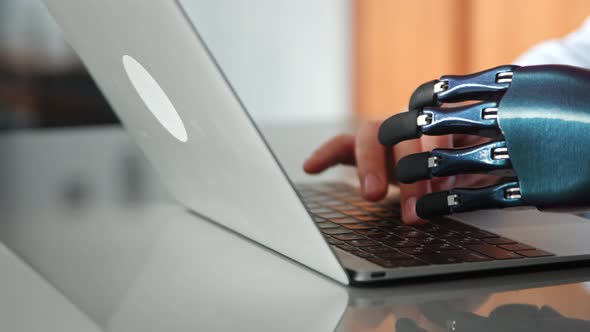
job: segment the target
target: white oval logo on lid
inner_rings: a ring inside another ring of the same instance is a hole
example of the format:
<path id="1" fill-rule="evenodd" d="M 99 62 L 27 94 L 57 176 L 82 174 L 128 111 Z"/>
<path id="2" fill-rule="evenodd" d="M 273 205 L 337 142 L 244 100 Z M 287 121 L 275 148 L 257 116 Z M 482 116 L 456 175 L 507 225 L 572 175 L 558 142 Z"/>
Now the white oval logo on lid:
<path id="1" fill-rule="evenodd" d="M 173 136 L 181 142 L 186 142 L 188 139 L 187 131 L 178 113 L 169 98 L 156 81 L 151 75 L 140 63 L 130 56 L 124 55 L 122 59 L 123 65 L 130 81 L 145 104 L 161 125 Z"/>

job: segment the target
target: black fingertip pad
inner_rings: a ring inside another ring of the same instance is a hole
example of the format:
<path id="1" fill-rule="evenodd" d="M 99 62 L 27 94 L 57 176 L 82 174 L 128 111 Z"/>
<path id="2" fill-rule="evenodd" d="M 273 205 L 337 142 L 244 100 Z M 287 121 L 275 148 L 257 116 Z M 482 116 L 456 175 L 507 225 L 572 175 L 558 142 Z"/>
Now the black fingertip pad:
<path id="1" fill-rule="evenodd" d="M 411 96 L 409 104 L 409 109 L 421 109 L 427 106 L 438 106 L 439 104 L 437 97 L 434 92 L 434 87 L 438 80 L 432 80 L 434 81 L 427 82 L 421 85 L 415 90 Z"/>
<path id="2" fill-rule="evenodd" d="M 379 129 L 378 138 L 380 143 L 386 146 L 391 146 L 403 141 L 418 138 L 422 135 L 419 127 L 417 124 L 417 119 L 419 115 L 419 110 L 410 110 L 410 111 L 397 114 L 389 118 L 382 123 Z"/>
<path id="3" fill-rule="evenodd" d="M 428 160 L 431 156 L 431 152 L 423 152 L 416 154 L 411 154 L 407 156 L 400 159 L 396 168 L 396 177 L 399 182 L 406 184 L 413 183 L 417 181 L 429 179 L 431 178 L 431 172 L 428 166 Z"/>
<path id="4" fill-rule="evenodd" d="M 442 192 L 438 192 L 427 194 L 418 199 L 416 206 L 416 212 L 419 217 L 423 219 L 429 219 L 433 217 L 445 215 L 452 213 L 451 209 L 448 205 L 447 197 L 449 196 L 449 191 L 444 191 Z"/>

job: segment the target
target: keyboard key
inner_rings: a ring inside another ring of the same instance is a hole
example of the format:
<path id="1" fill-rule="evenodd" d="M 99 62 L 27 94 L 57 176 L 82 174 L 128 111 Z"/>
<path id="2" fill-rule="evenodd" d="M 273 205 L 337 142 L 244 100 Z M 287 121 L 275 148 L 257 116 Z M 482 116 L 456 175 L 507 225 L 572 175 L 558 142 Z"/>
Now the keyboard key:
<path id="1" fill-rule="evenodd" d="M 409 247 L 407 248 L 401 248 L 399 249 L 400 251 L 410 255 L 428 254 L 432 254 L 435 252 L 431 250 L 424 247 Z"/>
<path id="2" fill-rule="evenodd" d="M 342 211 L 344 213 L 350 216 L 366 216 L 371 214 L 371 213 L 366 211 L 355 209 L 354 210 L 350 210 Z"/>
<path id="3" fill-rule="evenodd" d="M 505 249 L 505 250 L 514 251 L 531 250 L 536 249 L 533 247 L 528 245 L 517 243 L 513 244 L 500 245 L 499 247 Z"/>
<path id="4" fill-rule="evenodd" d="M 403 239 L 401 240 L 387 240 L 383 241 L 384 244 L 391 247 L 396 248 L 416 247 L 420 245 L 419 244 L 410 240 L 407 240 Z"/>
<path id="5" fill-rule="evenodd" d="M 443 231 L 443 230 L 444 229 L 439 226 L 429 222 L 429 223 L 418 225 L 414 225 L 413 227 L 423 232 L 429 233 Z"/>
<path id="6" fill-rule="evenodd" d="M 399 227 L 394 225 L 392 226 L 379 226 L 380 229 L 385 232 L 391 234 L 395 234 L 397 232 L 396 228 Z"/>
<path id="7" fill-rule="evenodd" d="M 316 202 L 319 202 L 320 204 L 325 201 L 329 201 L 333 199 L 329 196 L 322 194 L 321 195 L 313 196 L 308 198 Z"/>
<path id="8" fill-rule="evenodd" d="M 337 245 L 335 246 L 343 250 L 348 251 L 353 251 L 357 250 L 357 248 L 349 245 L 347 244 L 339 244 L 341 245 Z"/>
<path id="9" fill-rule="evenodd" d="M 381 220 L 381 218 L 374 216 L 355 216 L 354 218 L 361 221 L 377 221 Z"/>
<path id="10" fill-rule="evenodd" d="M 334 209 L 334 206 L 341 206 L 346 204 L 347 203 L 337 200 L 329 200 L 327 201 L 322 201 L 321 204 L 322 205 L 326 207 L 329 207 L 330 209 Z"/>
<path id="11" fill-rule="evenodd" d="M 375 246 L 379 245 L 379 243 L 371 240 L 369 239 L 361 239 L 357 240 L 345 241 L 349 244 L 356 247 L 364 247 Z"/>
<path id="12" fill-rule="evenodd" d="M 362 200 L 363 201 L 350 202 L 351 204 L 361 208 L 370 207 L 368 208 L 376 206 L 373 204 L 375 203 L 369 202 Z"/>
<path id="13" fill-rule="evenodd" d="M 387 260 L 399 260 L 410 259 L 411 257 L 406 254 L 400 252 L 394 251 L 393 252 L 377 253 L 376 256 Z"/>
<path id="14" fill-rule="evenodd" d="M 309 209 L 309 213 L 310 212 L 314 214 L 319 214 L 332 213 L 333 211 L 333 210 L 326 208 L 322 207 L 320 208 L 315 208 Z"/>
<path id="15" fill-rule="evenodd" d="M 437 238 L 431 237 L 419 237 L 417 238 L 412 238 L 412 241 L 422 244 L 429 244 L 446 243 L 442 240 Z"/>
<path id="16" fill-rule="evenodd" d="M 354 224 L 344 224 L 341 226 L 351 230 L 358 230 L 367 229 L 371 229 L 374 227 L 372 226 L 367 224 L 361 223 L 358 223 Z"/>
<path id="17" fill-rule="evenodd" d="M 383 226 L 395 227 L 402 226 L 403 226 L 403 222 L 400 220 L 392 218 L 387 218 L 377 221 L 370 221 L 373 223 L 377 223 Z"/>
<path id="18" fill-rule="evenodd" d="M 510 244 L 517 243 L 514 241 L 506 238 L 500 237 L 496 237 L 498 238 L 486 238 L 482 240 L 486 242 L 488 242 L 486 243 L 497 245 Z"/>
<path id="19" fill-rule="evenodd" d="M 480 230 L 477 228 L 469 225 L 456 221 L 448 219 L 440 219 L 431 222 L 433 223 L 447 229 L 459 231 L 471 231 Z"/>
<path id="20" fill-rule="evenodd" d="M 379 229 L 375 228 L 371 228 L 369 229 L 362 229 L 354 230 L 358 233 L 366 236 L 379 235 L 387 235 Z"/>
<path id="21" fill-rule="evenodd" d="M 321 229 L 335 228 L 339 227 L 339 226 L 333 223 L 329 222 L 320 222 L 315 224 Z"/>
<path id="22" fill-rule="evenodd" d="M 366 258 L 375 257 L 371 254 L 360 250 L 356 250 L 354 251 L 350 251 L 350 253 L 359 257 L 364 258 Z"/>
<path id="23" fill-rule="evenodd" d="M 346 234 L 338 234 L 331 236 L 339 240 L 346 241 L 353 240 L 364 239 L 365 237 L 359 234 L 353 233 L 350 233 Z"/>
<path id="24" fill-rule="evenodd" d="M 397 252 L 396 249 L 395 249 L 381 245 L 379 246 L 374 246 L 364 247 L 361 249 L 367 252 L 375 254 L 380 253 L 386 253 Z"/>
<path id="25" fill-rule="evenodd" d="M 380 234 L 378 235 L 369 235 L 368 237 L 376 241 L 382 242 L 390 240 L 393 241 L 398 241 L 405 240 L 392 234 Z"/>
<path id="26" fill-rule="evenodd" d="M 330 244 L 333 245 L 337 245 L 344 244 L 340 241 L 330 237 L 326 237 L 326 241 Z"/>
<path id="27" fill-rule="evenodd" d="M 388 211 L 384 208 L 376 206 L 365 206 L 363 209 L 367 211 L 374 212 L 379 212 L 383 213 Z"/>
<path id="28" fill-rule="evenodd" d="M 356 189 L 350 185 L 346 183 L 340 182 L 323 182 L 319 185 L 320 189 L 321 190 L 327 192 L 356 191 Z"/>
<path id="29" fill-rule="evenodd" d="M 523 258 L 523 256 L 510 251 L 505 250 L 501 248 L 492 245 L 486 244 L 481 245 L 468 245 L 464 247 L 480 253 L 489 257 L 500 260 L 509 259 L 514 259 Z"/>
<path id="30" fill-rule="evenodd" d="M 351 230 L 341 227 L 336 228 L 322 229 L 321 231 L 323 234 L 332 235 L 340 234 L 353 233 Z"/>
<path id="31" fill-rule="evenodd" d="M 375 214 L 381 217 L 388 218 L 397 218 L 401 217 L 400 213 L 399 212 L 391 211 L 390 209 L 386 209 L 388 210 L 384 212 L 372 212 Z"/>
<path id="32" fill-rule="evenodd" d="M 424 233 L 417 230 L 407 230 L 403 231 L 394 231 L 394 234 L 403 238 L 412 238 L 427 237 L 431 237 L 426 233 Z"/>
<path id="33" fill-rule="evenodd" d="M 534 250 L 529 250 L 521 251 L 517 251 L 518 254 L 528 257 L 542 257 L 553 256 L 555 255 L 548 252 L 536 249 Z"/>
<path id="34" fill-rule="evenodd" d="M 346 197 L 351 198 L 355 197 L 358 198 L 358 194 L 357 194 L 350 192 L 334 192 L 329 194 L 333 197 L 343 198 Z"/>
<path id="35" fill-rule="evenodd" d="M 450 230 L 442 230 L 442 229 L 437 231 L 427 232 L 433 237 L 434 237 L 442 239 L 449 239 L 464 238 L 465 236 L 459 232 Z"/>
<path id="36" fill-rule="evenodd" d="M 426 248 L 430 249 L 430 250 L 439 252 L 440 251 L 460 250 L 462 250 L 462 248 L 458 246 L 448 243 L 439 243 L 437 244 L 428 244 L 422 245 Z"/>
<path id="37" fill-rule="evenodd" d="M 346 213 L 348 212 L 356 210 L 357 209 L 353 206 L 347 205 L 346 203 L 342 203 L 345 205 L 330 207 L 333 209 L 344 214 L 348 214 Z"/>
<path id="38" fill-rule="evenodd" d="M 358 223 L 358 220 L 348 217 L 344 217 L 346 218 L 331 218 L 330 221 L 337 224 L 347 224 Z"/>
<path id="39" fill-rule="evenodd" d="M 323 218 L 329 219 L 336 218 L 343 218 L 347 216 L 345 215 L 340 213 L 334 212 L 330 213 L 318 213 L 317 215 Z"/>
<path id="40" fill-rule="evenodd" d="M 343 198 L 342 200 L 347 202 L 352 205 L 361 204 L 366 203 L 366 201 L 359 196 L 355 196 L 357 197 L 353 197 L 345 199 Z"/>
<path id="41" fill-rule="evenodd" d="M 385 268 L 391 268 L 429 264 L 447 264 L 465 262 L 483 262 L 495 259 L 505 259 L 552 256 L 552 254 L 454 220 L 442 218 L 420 225 L 408 226 L 401 223 L 399 209 L 393 206 L 368 202 L 361 198 L 358 191 L 345 184 L 330 183 L 319 187 L 315 185 L 304 186 L 299 192 L 308 210 L 313 214 L 313 218 L 329 243 L 360 257 L 368 259 Z M 413 260 L 412 255 L 420 258 Z"/>
<path id="42" fill-rule="evenodd" d="M 372 220 L 366 221 L 364 222 L 369 223 L 379 227 L 385 227 L 389 226 L 390 227 L 397 226 L 398 224 L 398 223 L 385 219 L 380 219 L 378 220 Z"/>
<path id="43" fill-rule="evenodd" d="M 482 239 L 499 237 L 499 236 L 493 233 L 481 230 L 466 230 L 468 231 L 463 231 L 462 233 L 470 237 L 478 239 Z"/>
<path id="44" fill-rule="evenodd" d="M 456 239 L 448 239 L 447 241 L 454 244 L 462 246 L 469 245 L 473 245 L 484 244 L 484 242 L 480 240 L 476 239 L 468 238 L 460 238 Z"/>
<path id="45" fill-rule="evenodd" d="M 401 224 L 403 225 L 392 225 L 391 228 L 393 232 L 403 232 L 416 230 L 414 228 L 406 225 Z"/>

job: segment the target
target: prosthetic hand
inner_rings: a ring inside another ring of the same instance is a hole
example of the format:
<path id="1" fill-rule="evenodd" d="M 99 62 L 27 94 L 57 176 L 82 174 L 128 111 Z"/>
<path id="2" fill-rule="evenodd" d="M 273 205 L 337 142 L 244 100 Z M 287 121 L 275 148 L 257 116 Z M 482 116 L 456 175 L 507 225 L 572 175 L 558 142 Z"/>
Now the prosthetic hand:
<path id="1" fill-rule="evenodd" d="M 525 332 L 568 331 L 575 332 L 588 331 L 590 327 L 590 322 L 585 320 L 566 317 L 554 309 L 548 306 L 539 307 L 525 304 L 506 304 L 496 308 L 486 317 L 467 311 L 458 310 L 443 302 L 430 302 L 419 306 L 426 319 L 442 329 L 459 332 L 464 331 L 491 332 L 510 332 L 514 331 Z M 426 330 L 419 327 L 416 321 L 409 318 L 401 318 L 396 321 L 396 332 L 426 332 Z"/>
<path id="2" fill-rule="evenodd" d="M 412 95 L 408 111 L 389 118 L 380 126 L 379 139 L 382 145 L 391 146 L 405 140 L 416 139 L 423 135 L 467 134 L 490 138 L 489 143 L 458 149 L 439 149 L 406 156 L 399 161 L 395 174 L 401 183 L 410 183 L 431 178 L 464 174 L 485 173 L 499 175 L 499 184 L 484 188 L 456 189 L 428 194 L 418 200 L 416 210 L 418 216 L 426 219 L 440 215 L 490 208 L 501 208 L 530 205 L 541 209 L 576 210 L 590 207 L 590 71 L 570 66 L 548 65 L 523 67 L 507 65 L 464 76 L 445 76 L 420 86 Z M 451 103 L 479 101 L 475 103 L 455 105 Z"/>

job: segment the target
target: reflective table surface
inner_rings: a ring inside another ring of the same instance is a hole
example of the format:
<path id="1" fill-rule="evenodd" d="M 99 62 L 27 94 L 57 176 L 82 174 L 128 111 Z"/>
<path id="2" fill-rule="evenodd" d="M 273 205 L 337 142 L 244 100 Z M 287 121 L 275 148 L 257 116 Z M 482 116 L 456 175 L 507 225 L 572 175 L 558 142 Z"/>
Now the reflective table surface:
<path id="1" fill-rule="evenodd" d="M 62 197 L 36 197 L 34 193 L 44 189 L 26 185 L 23 177 L 23 186 L 3 191 L 4 198 L 0 206 L 4 211 L 0 226 L 0 240 L 7 249 L 0 250 L 0 266 L 16 275 L 10 280 L 5 272 L 0 285 L 4 300 L 0 299 L 0 308 L 11 307 L 5 298 L 10 291 L 36 304 L 36 311 L 60 312 L 55 317 L 76 322 L 74 331 L 258 331 L 590 331 L 590 269 L 582 266 L 555 271 L 522 272 L 510 275 L 482 275 L 450 280 L 446 278 L 401 282 L 373 287 L 345 287 L 300 265 L 198 216 L 167 200 L 165 193 L 155 194 L 141 200 L 118 200 L 116 204 L 100 198 L 97 190 L 60 190 Z M 74 153 L 55 162 L 65 164 L 57 172 L 80 162 L 80 155 Z M 44 279 L 52 286 L 50 290 L 22 293 Z M 13 313 L 29 320 L 40 318 L 26 311 L 27 305 L 22 305 L 21 313 Z M 123 136 L 110 142 L 120 148 L 125 145 Z M 14 253 L 22 264 L 5 264 Z M 21 145 L 20 155 L 13 158 L 22 158 L 31 143 Z M 29 176 L 46 165 L 30 166 Z M 83 133 L 72 144 L 82 144 L 87 134 Z M 1 319 L 0 330 L 7 330 L 6 321 Z M 111 132 L 92 134 L 112 136 Z M 90 167 L 81 162 L 82 170 Z M 83 328 L 81 320 L 88 320 Z"/>

